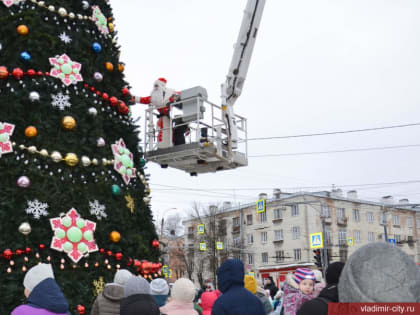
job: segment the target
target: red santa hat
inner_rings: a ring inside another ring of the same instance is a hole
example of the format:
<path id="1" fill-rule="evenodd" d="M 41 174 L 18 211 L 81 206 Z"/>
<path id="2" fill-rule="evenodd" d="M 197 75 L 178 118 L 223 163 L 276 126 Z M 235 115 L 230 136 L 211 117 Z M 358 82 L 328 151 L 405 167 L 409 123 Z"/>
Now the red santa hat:
<path id="1" fill-rule="evenodd" d="M 167 82 L 168 81 L 164 78 L 162 77 L 157 79 L 159 80 L 157 81 L 160 81 L 166 84 Z"/>

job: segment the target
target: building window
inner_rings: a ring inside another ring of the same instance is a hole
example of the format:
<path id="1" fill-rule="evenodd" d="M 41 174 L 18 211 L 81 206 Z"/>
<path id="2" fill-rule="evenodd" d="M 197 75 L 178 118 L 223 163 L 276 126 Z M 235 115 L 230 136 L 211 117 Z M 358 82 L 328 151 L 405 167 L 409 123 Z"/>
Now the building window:
<path id="1" fill-rule="evenodd" d="M 254 254 L 249 254 L 248 252 L 248 263 L 249 265 L 253 265 L 254 263 Z"/>
<path id="2" fill-rule="evenodd" d="M 254 240 L 253 239 L 253 234 L 248 234 L 247 236 L 248 244 L 253 244 Z"/>
<path id="3" fill-rule="evenodd" d="M 356 242 L 360 242 L 361 240 L 361 232 L 360 230 L 356 230 L 355 232 L 354 230 L 354 241 Z"/>
<path id="4" fill-rule="evenodd" d="M 327 227 L 325 229 L 325 240 L 327 245 L 332 245 L 332 239 L 331 228 Z"/>
<path id="5" fill-rule="evenodd" d="M 233 238 L 233 244 L 235 248 L 239 248 L 241 244 L 241 240 L 240 237 L 237 237 Z"/>
<path id="6" fill-rule="evenodd" d="M 406 220 L 408 229 L 409 228 L 412 228 L 413 226 L 412 218 L 408 216 L 407 216 Z"/>
<path id="7" fill-rule="evenodd" d="M 188 234 L 193 234 L 194 232 L 194 228 L 195 227 L 191 226 L 189 227 L 188 228 Z"/>
<path id="8" fill-rule="evenodd" d="M 356 222 L 360 222 L 360 211 L 357 209 L 353 209 L 353 220 Z"/>
<path id="9" fill-rule="evenodd" d="M 374 219 L 373 214 L 373 212 L 367 212 L 367 219 L 368 223 L 373 223 Z"/>
<path id="10" fill-rule="evenodd" d="M 369 242 L 373 242 L 375 240 L 374 236 L 374 232 L 368 232 L 368 240 Z"/>
<path id="11" fill-rule="evenodd" d="M 251 214 L 249 215 L 247 215 L 246 219 L 247 225 L 252 225 L 253 223 L 253 215 Z"/>
<path id="12" fill-rule="evenodd" d="M 282 241 L 283 239 L 283 230 L 278 230 L 274 231 L 275 233 L 275 241 Z"/>
<path id="13" fill-rule="evenodd" d="M 398 215 L 393 215 L 393 225 L 398 225 L 399 227 L 400 223 L 400 219 Z"/>
<path id="14" fill-rule="evenodd" d="M 233 227 L 235 227 L 239 226 L 240 221 L 239 223 L 239 217 L 235 217 L 233 218 L 232 219 L 232 223 Z"/>
<path id="15" fill-rule="evenodd" d="M 275 220 L 280 219 L 282 219 L 282 210 L 281 208 L 279 209 L 275 209 L 274 212 L 274 218 Z"/>
<path id="16" fill-rule="evenodd" d="M 301 249 L 294 249 L 294 260 L 297 261 L 301 261 Z"/>
<path id="17" fill-rule="evenodd" d="M 339 218 L 343 218 L 341 219 L 345 218 L 345 208 L 337 208 L 337 217 Z"/>
<path id="18" fill-rule="evenodd" d="M 239 253 L 234 253 L 233 256 L 234 259 L 241 260 L 241 254 Z"/>
<path id="19" fill-rule="evenodd" d="M 261 232 L 261 241 L 263 244 L 267 243 L 267 232 Z"/>
<path id="20" fill-rule="evenodd" d="M 299 215 L 299 210 L 298 205 L 293 205 L 291 206 L 292 216 L 294 217 Z"/>
<path id="21" fill-rule="evenodd" d="M 322 205 L 321 214 L 322 212 L 322 217 L 329 218 L 330 216 L 330 207 L 327 205 Z"/>
<path id="22" fill-rule="evenodd" d="M 292 237 L 295 241 L 296 240 L 300 239 L 300 227 L 292 227 Z"/>
<path id="23" fill-rule="evenodd" d="M 347 244 L 347 231 L 344 229 L 339 229 L 338 235 L 339 245 L 343 245 Z"/>
<path id="24" fill-rule="evenodd" d="M 340 248 L 339 253 L 340 258 L 340 262 L 344 262 L 342 263 L 346 262 L 347 258 L 347 254 L 348 254 L 347 248 Z"/>
<path id="25" fill-rule="evenodd" d="M 263 223 L 267 221 L 267 218 L 266 211 L 259 213 L 260 217 L 260 222 Z"/>
<path id="26" fill-rule="evenodd" d="M 387 219 L 386 219 L 387 217 L 385 212 L 381 212 L 381 224 L 386 224 Z"/>
<path id="27" fill-rule="evenodd" d="M 395 240 L 397 243 L 401 242 L 401 235 L 395 234 L 394 236 Z"/>
<path id="28" fill-rule="evenodd" d="M 282 250 L 278 251 L 276 251 L 276 261 L 277 263 L 284 262 L 284 251 Z"/>
<path id="29" fill-rule="evenodd" d="M 263 264 L 267 264 L 268 262 L 268 253 L 262 253 L 262 262 Z"/>

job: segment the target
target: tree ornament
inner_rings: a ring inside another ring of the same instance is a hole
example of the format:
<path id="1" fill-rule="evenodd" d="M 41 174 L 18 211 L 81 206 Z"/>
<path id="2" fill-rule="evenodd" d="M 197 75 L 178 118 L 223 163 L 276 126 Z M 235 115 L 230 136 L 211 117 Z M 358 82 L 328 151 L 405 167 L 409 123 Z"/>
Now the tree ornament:
<path id="1" fill-rule="evenodd" d="M 114 32 L 114 30 L 115 28 L 113 23 L 108 23 L 108 28 L 110 32 Z"/>
<path id="2" fill-rule="evenodd" d="M 31 78 L 35 76 L 36 74 L 35 70 L 31 69 L 29 69 L 29 71 L 28 69 L 26 73 L 27 75 L 27 76 L 31 77 Z"/>
<path id="3" fill-rule="evenodd" d="M 64 8 L 62 7 L 57 10 L 59 11 L 57 11 L 60 16 L 63 17 L 67 16 L 67 10 Z"/>
<path id="4" fill-rule="evenodd" d="M 8 78 L 9 74 L 7 67 L 1 66 L 0 67 L 0 79 L 4 79 Z"/>
<path id="5" fill-rule="evenodd" d="M 65 32 L 61 33 L 59 36 L 60 40 L 66 44 L 70 44 L 72 40 Z"/>
<path id="6" fill-rule="evenodd" d="M 17 185 L 21 188 L 27 188 L 29 187 L 31 182 L 30 183 L 30 179 L 26 176 L 20 176 L 17 181 Z"/>
<path id="7" fill-rule="evenodd" d="M 123 254 L 121 253 L 117 253 L 116 252 L 115 257 L 117 261 L 121 261 L 123 257 Z"/>
<path id="8" fill-rule="evenodd" d="M 101 294 L 105 287 L 105 282 L 103 277 L 101 276 L 98 280 L 94 280 L 93 283 L 94 288 L 95 286 L 94 293 L 95 291 L 95 296 L 99 296 Z"/>
<path id="9" fill-rule="evenodd" d="M 106 62 L 105 65 L 106 70 L 110 72 L 112 72 L 114 68 L 113 64 L 110 62 Z"/>
<path id="10" fill-rule="evenodd" d="M 114 169 L 119 173 L 120 173 L 123 178 L 124 182 L 128 185 L 131 178 L 136 178 L 136 169 L 134 168 L 133 155 L 126 147 L 123 139 L 121 139 L 111 146 L 114 157 Z"/>
<path id="11" fill-rule="evenodd" d="M 97 147 L 104 147 L 106 143 L 104 139 L 101 137 L 97 139 Z"/>
<path id="12" fill-rule="evenodd" d="M 76 154 L 72 153 L 67 153 L 64 159 L 66 164 L 69 166 L 73 167 L 77 165 L 79 161 L 79 160 Z"/>
<path id="13" fill-rule="evenodd" d="M 93 117 L 97 116 L 98 113 L 96 108 L 92 107 L 91 106 L 88 110 L 89 115 L 93 116 Z"/>
<path id="14" fill-rule="evenodd" d="M 106 211 L 105 213 L 106 208 L 104 205 L 100 204 L 98 200 L 94 200 L 93 202 L 89 202 L 90 212 L 91 215 L 95 215 L 97 219 L 97 220 L 101 220 L 103 218 L 107 218 L 107 216 Z"/>
<path id="15" fill-rule="evenodd" d="M 23 77 L 24 73 L 20 68 L 15 68 L 12 72 L 13 77 L 16 79 L 21 79 Z"/>
<path id="16" fill-rule="evenodd" d="M 6 260 L 10 260 L 12 258 L 13 254 L 13 252 L 9 249 L 7 249 L 3 251 L 3 258 L 8 259 Z"/>
<path id="17" fill-rule="evenodd" d="M 40 94 L 38 92 L 34 91 L 32 91 L 31 93 L 30 91 L 29 98 L 29 99 L 32 103 L 37 102 L 40 100 Z"/>
<path id="18" fill-rule="evenodd" d="M 16 4 L 16 5 L 20 3 L 21 2 L 26 1 L 24 0 L 1 0 L 6 7 L 9 7 Z"/>
<path id="19" fill-rule="evenodd" d="M 115 97 L 111 97 L 109 100 L 112 107 L 116 107 L 114 106 L 118 105 L 118 99 Z"/>
<path id="20" fill-rule="evenodd" d="M 109 101 L 109 95 L 107 93 L 103 93 L 102 96 L 103 100 L 107 101 L 108 99 Z"/>
<path id="21" fill-rule="evenodd" d="M 106 18 L 101 11 L 99 7 L 100 6 L 94 5 L 96 6 L 92 6 L 92 19 L 95 23 L 101 33 L 105 35 L 109 34 L 109 30 L 107 26 L 107 20 Z"/>
<path id="22" fill-rule="evenodd" d="M 31 232 L 31 227 L 29 223 L 28 222 L 24 222 L 19 226 L 18 230 L 21 234 L 25 235 L 25 236 L 30 234 Z"/>
<path id="23" fill-rule="evenodd" d="M 91 165 L 91 161 L 89 157 L 85 156 L 82 156 L 81 158 L 81 162 L 84 167 L 87 167 Z"/>
<path id="24" fill-rule="evenodd" d="M 124 114 L 128 114 L 129 110 L 127 105 L 123 101 L 119 101 L 118 104 L 118 108 L 117 108 L 120 113 Z"/>
<path id="25" fill-rule="evenodd" d="M 130 94 L 130 92 L 128 88 L 126 87 L 125 86 L 122 90 L 122 94 L 125 96 L 131 95 Z"/>
<path id="26" fill-rule="evenodd" d="M 115 243 L 118 243 L 120 241 L 121 237 L 120 233 L 117 231 L 113 231 L 109 234 L 111 235 L 109 236 L 111 241 Z"/>
<path id="27" fill-rule="evenodd" d="M 31 59 L 31 55 L 27 52 L 25 52 L 27 51 L 23 52 L 20 54 L 20 58 L 24 61 L 29 61 Z"/>
<path id="28" fill-rule="evenodd" d="M 4 123 L 0 122 L 0 159 L 3 154 L 5 154 L 13 152 L 13 146 L 10 140 L 10 137 L 13 133 L 15 126 L 15 125 L 7 123 Z"/>
<path id="29" fill-rule="evenodd" d="M 61 92 L 57 93 L 59 94 L 51 94 L 52 101 L 51 104 L 52 106 L 61 110 L 65 110 L 66 107 L 71 108 L 70 97 L 69 95 L 66 95 Z"/>
<path id="30" fill-rule="evenodd" d="M 51 154 L 51 158 L 53 162 L 57 163 L 62 161 L 63 159 L 61 154 L 59 154 L 61 153 L 57 151 L 53 151 Z"/>
<path id="31" fill-rule="evenodd" d="M 79 81 L 84 81 L 80 73 L 82 66 L 79 62 L 74 62 L 65 54 L 60 55 L 62 56 L 57 56 L 53 58 L 49 58 L 49 62 L 53 67 L 50 72 L 50 76 L 60 79 L 67 87 L 71 84 L 75 84 Z"/>
<path id="32" fill-rule="evenodd" d="M 28 34 L 29 32 L 29 30 L 27 26 L 25 25 L 19 25 L 17 28 L 17 33 L 20 35 L 24 36 Z"/>
<path id="33" fill-rule="evenodd" d="M 116 196 L 120 195 L 121 191 L 121 188 L 117 185 L 113 184 L 115 185 L 112 185 L 111 190 L 112 190 L 112 194 Z"/>
<path id="34" fill-rule="evenodd" d="M 129 194 L 125 196 L 126 202 L 127 202 L 126 205 L 129 210 L 130 208 L 130 211 L 133 215 L 135 207 L 134 200 L 131 196 L 130 194 Z"/>
<path id="35" fill-rule="evenodd" d="M 39 220 L 41 216 L 47 216 L 48 214 L 48 210 L 47 212 L 48 207 L 49 207 L 47 203 L 42 203 L 40 202 L 36 199 L 32 200 L 34 201 L 27 201 L 27 206 L 26 210 L 25 210 L 27 214 L 32 215 L 33 215 L 34 219 L 35 219 Z"/>
<path id="36" fill-rule="evenodd" d="M 37 136 L 38 132 L 37 133 L 37 128 L 33 126 L 28 126 L 25 130 L 25 136 L 28 138 L 32 138 L 36 136 Z"/>
<path id="37" fill-rule="evenodd" d="M 93 76 L 94 80 L 98 82 L 102 82 L 103 79 L 103 75 L 99 72 L 95 72 Z"/>
<path id="38" fill-rule="evenodd" d="M 124 64 L 120 63 L 119 62 L 118 67 L 119 72 L 124 72 L 125 68 Z"/>
<path id="39" fill-rule="evenodd" d="M 71 116 L 64 116 L 62 120 L 62 127 L 66 130 L 73 130 L 76 126 L 76 120 Z"/>
<path id="40" fill-rule="evenodd" d="M 140 158 L 139 161 L 140 168 L 141 166 L 143 168 L 146 164 L 146 160 L 144 158 Z"/>
<path id="41" fill-rule="evenodd" d="M 160 243 L 159 242 L 156 238 L 154 241 L 153 239 L 152 246 L 155 248 L 159 248 Z"/>
<path id="42" fill-rule="evenodd" d="M 73 208 L 64 216 L 50 219 L 50 223 L 54 234 L 51 245 L 51 248 L 58 251 L 64 251 L 73 262 L 77 263 L 83 256 L 87 256 L 89 253 L 97 251 L 98 247 L 93 237 L 96 227 L 96 223 L 91 221 L 82 219 L 76 210 Z"/>
<path id="43" fill-rule="evenodd" d="M 77 311 L 80 312 L 78 313 L 82 315 L 85 314 L 85 307 L 82 305 L 78 305 L 77 307 Z"/>
<path id="44" fill-rule="evenodd" d="M 102 47 L 98 42 L 94 42 L 92 45 L 92 50 L 96 53 L 100 53 L 102 51 Z"/>
<path id="45" fill-rule="evenodd" d="M 88 1 L 82 1 L 82 8 L 85 10 L 87 10 L 89 7 L 90 6 Z"/>

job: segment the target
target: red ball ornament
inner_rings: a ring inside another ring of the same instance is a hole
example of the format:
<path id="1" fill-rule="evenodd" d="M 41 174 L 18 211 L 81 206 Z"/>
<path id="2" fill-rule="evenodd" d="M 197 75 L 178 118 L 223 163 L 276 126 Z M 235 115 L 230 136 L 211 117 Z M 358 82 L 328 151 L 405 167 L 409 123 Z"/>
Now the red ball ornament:
<path id="1" fill-rule="evenodd" d="M 9 75 L 8 69 L 6 67 L 2 66 L 0 66 L 0 79 L 4 79 L 8 77 Z"/>
<path id="2" fill-rule="evenodd" d="M 27 72 L 27 75 L 30 77 L 32 77 L 36 75 L 36 74 L 35 70 L 31 69 L 30 68 Z"/>
<path id="3" fill-rule="evenodd" d="M 118 103 L 118 108 L 117 108 L 120 113 L 125 114 L 126 114 L 126 112 L 128 109 L 127 105 L 124 103 L 126 102 L 120 101 Z"/>
<path id="4" fill-rule="evenodd" d="M 112 256 L 112 251 L 108 250 L 110 251 L 107 251 L 107 254 L 108 256 Z"/>
<path id="5" fill-rule="evenodd" d="M 17 79 L 21 79 L 23 77 L 24 73 L 20 68 L 15 68 L 12 72 L 13 77 Z"/>
<path id="6" fill-rule="evenodd" d="M 116 253 L 115 256 L 116 260 L 121 261 L 123 257 L 123 254 L 121 253 Z"/>
<path id="7" fill-rule="evenodd" d="M 17 250 L 16 251 L 16 255 L 21 255 L 25 252 L 24 251 L 19 249 Z"/>
<path id="8" fill-rule="evenodd" d="M 102 248 L 100 248 L 99 252 L 102 254 L 106 251 Z"/>
<path id="9" fill-rule="evenodd" d="M 7 249 L 3 251 L 3 257 L 6 259 L 10 260 L 12 258 L 13 252 L 9 249 Z"/>
<path id="10" fill-rule="evenodd" d="M 94 87 L 90 87 L 90 89 L 93 93 L 95 90 L 95 88 Z"/>
<path id="11" fill-rule="evenodd" d="M 84 85 L 85 88 L 88 88 L 89 86 L 86 82 Z"/>
<path id="12" fill-rule="evenodd" d="M 152 245 L 154 248 L 158 248 L 160 244 L 158 240 L 154 239 L 156 240 L 153 240 Z"/>
<path id="13" fill-rule="evenodd" d="M 78 305 L 77 308 L 77 312 L 78 310 L 79 314 L 85 314 L 85 307 L 82 305 Z"/>
<path id="14" fill-rule="evenodd" d="M 31 248 L 27 247 L 26 246 L 25 251 L 28 255 L 31 251 Z"/>
<path id="15" fill-rule="evenodd" d="M 121 110 L 121 113 L 125 115 L 127 115 L 129 112 L 129 107 L 125 105 L 124 106 Z"/>
<path id="16" fill-rule="evenodd" d="M 45 245 L 44 244 L 40 244 L 39 247 L 42 251 L 43 250 L 45 249 Z"/>
<path id="17" fill-rule="evenodd" d="M 39 76 L 43 76 L 43 72 L 42 71 L 38 71 L 37 74 Z"/>
<path id="18" fill-rule="evenodd" d="M 130 257 L 127 263 L 127 266 L 131 266 L 133 263 L 133 259 L 131 258 Z"/>
<path id="19" fill-rule="evenodd" d="M 48 76 L 51 74 L 49 72 L 45 72 L 45 75 Z"/>
<path id="20" fill-rule="evenodd" d="M 99 97 L 101 94 L 101 92 L 100 91 L 96 91 L 96 93 Z"/>
<path id="21" fill-rule="evenodd" d="M 112 107 L 116 106 L 118 103 L 118 99 L 115 97 L 111 97 L 109 100 Z"/>
<path id="22" fill-rule="evenodd" d="M 129 95 L 130 93 L 129 89 L 126 87 L 125 86 L 122 90 L 122 94 L 125 96 Z"/>
<path id="23" fill-rule="evenodd" d="M 105 100 L 105 101 L 109 99 L 109 95 L 107 93 L 103 93 L 102 96 L 103 100 Z"/>
<path id="24" fill-rule="evenodd" d="M 139 268 L 143 265 L 142 264 L 139 260 L 135 259 L 137 260 L 134 260 L 134 266 Z"/>

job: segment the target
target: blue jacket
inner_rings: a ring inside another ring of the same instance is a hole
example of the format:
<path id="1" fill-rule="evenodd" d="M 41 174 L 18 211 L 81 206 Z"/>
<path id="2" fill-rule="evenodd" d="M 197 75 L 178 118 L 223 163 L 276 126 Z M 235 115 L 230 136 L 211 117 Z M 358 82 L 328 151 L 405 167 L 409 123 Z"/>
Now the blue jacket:
<path id="1" fill-rule="evenodd" d="M 256 296 L 244 288 L 244 264 L 239 260 L 233 259 L 229 259 L 222 264 L 218 270 L 217 274 L 218 278 L 218 286 L 223 294 L 217 299 L 213 306 L 212 315 L 264 315 L 266 314 L 262 303 Z"/>

